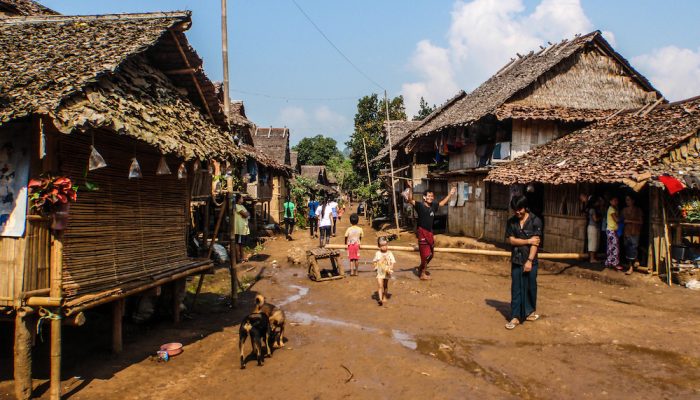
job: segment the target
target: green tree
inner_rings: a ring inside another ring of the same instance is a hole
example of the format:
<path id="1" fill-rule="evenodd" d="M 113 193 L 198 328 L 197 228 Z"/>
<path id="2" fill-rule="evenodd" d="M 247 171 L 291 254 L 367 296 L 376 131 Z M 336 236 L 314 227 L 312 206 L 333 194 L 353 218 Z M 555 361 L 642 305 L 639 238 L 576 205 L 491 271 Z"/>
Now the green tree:
<path id="1" fill-rule="evenodd" d="M 370 161 L 377 156 L 379 151 L 385 144 L 385 138 L 382 130 L 383 124 L 386 119 L 386 104 L 384 99 L 380 99 L 376 93 L 359 99 L 354 120 L 355 129 L 346 145 L 350 150 L 350 160 L 353 168 L 363 183 L 367 183 L 364 148 L 363 147 L 363 138 L 366 145 L 367 157 Z M 406 120 L 404 101 L 402 95 L 389 100 L 389 114 L 391 120 Z M 375 163 L 370 165 L 370 173 L 373 181 L 383 165 Z"/>
<path id="2" fill-rule="evenodd" d="M 412 120 L 415 121 L 419 121 L 424 119 L 434 111 L 435 111 L 436 107 L 435 105 L 430 106 L 428 102 L 422 97 L 420 98 L 419 109 L 417 115 L 413 116 Z"/>
<path id="3" fill-rule="evenodd" d="M 291 149 L 298 152 L 298 161 L 300 165 L 327 165 L 330 158 L 337 157 L 342 157 L 342 153 L 338 150 L 336 140 L 322 135 L 318 135 L 310 138 L 304 138 L 296 145 Z"/>
<path id="4" fill-rule="evenodd" d="M 347 192 L 355 188 L 355 181 L 353 180 L 354 172 L 350 159 L 343 157 L 332 157 L 326 165 L 328 170 L 336 179 L 342 191 Z"/>

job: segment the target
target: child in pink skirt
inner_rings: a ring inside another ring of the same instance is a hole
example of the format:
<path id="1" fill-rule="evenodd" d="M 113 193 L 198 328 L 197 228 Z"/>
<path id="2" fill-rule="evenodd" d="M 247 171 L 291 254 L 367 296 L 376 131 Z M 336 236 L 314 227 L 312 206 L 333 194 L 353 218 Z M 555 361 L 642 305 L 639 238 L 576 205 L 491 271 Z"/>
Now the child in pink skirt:
<path id="1" fill-rule="evenodd" d="M 357 214 L 352 214 L 350 217 L 351 227 L 347 228 L 345 235 L 345 243 L 347 246 L 348 257 L 350 262 L 350 276 L 357 276 L 358 272 L 359 254 L 360 247 L 363 234 L 363 229 L 358 226 L 359 218 Z"/>

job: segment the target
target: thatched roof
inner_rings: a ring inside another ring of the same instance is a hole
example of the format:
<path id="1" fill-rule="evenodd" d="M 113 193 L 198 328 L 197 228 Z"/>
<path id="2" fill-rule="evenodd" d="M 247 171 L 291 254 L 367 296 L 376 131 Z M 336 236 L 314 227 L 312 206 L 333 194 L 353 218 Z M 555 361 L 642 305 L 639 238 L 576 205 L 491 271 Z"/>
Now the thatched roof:
<path id="1" fill-rule="evenodd" d="M 244 127 L 253 127 L 254 124 L 247 118 L 244 105 L 242 101 L 232 101 L 230 104 L 230 121 L 232 125 Z"/>
<path id="2" fill-rule="evenodd" d="M 660 105 L 651 111 L 644 109 L 624 112 L 541 146 L 518 158 L 489 172 L 486 180 L 506 184 L 537 182 L 552 184 L 569 184 L 582 182 L 605 183 L 622 183 L 638 188 L 655 174 L 682 170 L 689 167 L 700 169 L 700 141 L 696 137 L 700 130 L 700 97 L 680 102 Z M 675 167 L 671 166 L 670 161 L 678 163 Z"/>
<path id="3" fill-rule="evenodd" d="M 332 172 L 328 171 L 326 167 L 322 165 L 301 165 L 301 176 L 319 183 L 322 184 L 334 185 L 338 183 L 335 177 Z M 322 172 L 322 170 L 326 180 L 325 182 L 319 181 L 318 177 L 320 172 Z"/>
<path id="4" fill-rule="evenodd" d="M 456 126 L 468 125 L 490 114 L 500 119 L 513 118 L 541 118 L 568 121 L 590 121 L 610 110 L 638 107 L 656 100 L 660 95 L 647 79 L 636 71 L 621 55 L 617 53 L 603 37 L 599 30 L 591 33 L 558 43 L 523 56 L 519 55 L 471 93 L 438 110 L 431 118 L 426 118 L 410 137 L 410 146 L 419 138 Z M 561 72 L 572 70 L 580 60 L 586 63 L 584 70 L 567 78 Z M 599 78 L 594 80 L 580 79 L 585 74 Z M 626 90 L 621 93 L 621 86 Z"/>
<path id="5" fill-rule="evenodd" d="M 299 168 L 298 161 L 298 152 L 296 151 L 290 151 L 290 162 L 292 169 L 296 170 L 295 171 Z"/>
<path id="6" fill-rule="evenodd" d="M 383 132 L 386 138 L 390 127 L 392 140 L 392 144 L 396 149 L 396 145 L 405 139 L 415 128 L 421 124 L 421 121 L 385 121 L 383 125 Z M 387 139 L 385 145 L 380 151 L 377 156 L 370 161 L 372 164 L 383 160 L 387 158 L 389 154 L 389 141 Z M 395 160 L 397 151 L 393 149 L 392 155 Z"/>
<path id="7" fill-rule="evenodd" d="M 21 16 L 44 15 L 57 15 L 60 14 L 34 1 L 28 0 L 0 0 L 0 18 Z"/>
<path id="8" fill-rule="evenodd" d="M 274 170 L 282 173 L 287 176 L 291 176 L 293 173 L 293 169 L 288 166 L 281 163 L 265 154 L 258 148 L 245 144 L 241 144 L 240 148 L 244 153 L 247 156 L 256 160 L 259 164 L 263 166 Z"/>
<path id="9" fill-rule="evenodd" d="M 238 154 L 228 135 L 219 128 L 225 126 L 224 116 L 218 106 L 213 85 L 203 72 L 201 60 L 189 45 L 183 32 L 191 23 L 189 11 L 166 13 L 102 15 L 98 16 L 38 16 L 0 19 L 0 102 L 0 124 L 32 115 L 47 115 L 61 132 L 84 131 L 88 129 L 106 129 L 131 136 L 153 145 L 164 153 L 175 153 L 187 158 L 225 157 Z"/>
<path id="10" fill-rule="evenodd" d="M 264 128 L 256 127 L 253 136 L 253 145 L 265 154 L 281 163 L 289 166 L 291 165 L 289 139 L 290 133 L 288 128 Z"/>

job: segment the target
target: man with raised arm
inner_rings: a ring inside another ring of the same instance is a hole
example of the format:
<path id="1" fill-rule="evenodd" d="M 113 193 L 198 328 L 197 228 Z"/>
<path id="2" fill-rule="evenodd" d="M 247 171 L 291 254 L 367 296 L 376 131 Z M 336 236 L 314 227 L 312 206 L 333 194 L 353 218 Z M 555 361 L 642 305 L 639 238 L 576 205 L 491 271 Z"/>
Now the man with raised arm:
<path id="1" fill-rule="evenodd" d="M 426 191 L 423 196 L 423 202 L 418 202 L 413 199 L 413 194 L 410 188 L 406 194 L 406 200 L 415 207 L 418 217 L 416 234 L 417 236 L 421 262 L 418 272 L 421 280 L 427 280 L 431 279 L 427 267 L 433 256 L 434 243 L 433 230 L 434 217 L 439 207 L 446 205 L 449 201 L 456 191 L 456 186 L 453 185 L 448 195 L 438 203 L 434 202 L 434 192 L 431 190 Z"/>

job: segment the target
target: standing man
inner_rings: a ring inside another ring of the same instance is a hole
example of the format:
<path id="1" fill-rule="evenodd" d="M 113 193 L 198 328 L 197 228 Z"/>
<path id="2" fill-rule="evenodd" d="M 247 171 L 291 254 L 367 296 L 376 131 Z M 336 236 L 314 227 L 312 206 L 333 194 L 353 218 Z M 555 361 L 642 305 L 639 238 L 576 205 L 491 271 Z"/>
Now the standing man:
<path id="1" fill-rule="evenodd" d="M 507 221 L 506 232 L 506 238 L 512 247 L 511 264 L 511 319 L 505 326 L 509 331 L 525 321 L 536 321 L 540 316 L 536 314 L 537 286 L 537 269 L 538 265 L 537 254 L 542 234 L 542 222 L 537 216 L 529 211 L 526 196 L 516 196 L 510 201 L 510 206 L 515 215 Z"/>
<path id="2" fill-rule="evenodd" d="M 294 227 L 295 221 L 295 210 L 296 206 L 291 200 L 290 196 L 288 194 L 285 201 L 283 205 L 284 213 L 284 220 L 286 239 L 288 240 L 292 240 L 292 235 Z"/>
<path id="3" fill-rule="evenodd" d="M 456 191 L 456 186 L 453 186 L 447 196 L 438 203 L 434 203 L 434 192 L 429 190 L 424 193 L 423 202 L 417 202 L 413 199 L 412 188 L 407 193 L 406 200 L 415 207 L 418 217 L 416 235 L 417 235 L 419 250 L 421 261 L 418 272 L 421 280 L 430 280 L 430 274 L 427 270 L 427 266 L 433 257 L 434 242 L 433 231 L 434 216 L 440 207 L 447 204 Z"/>
<path id="4" fill-rule="evenodd" d="M 248 221 L 249 219 L 249 214 L 243 203 L 243 194 L 236 195 L 234 218 L 235 235 L 234 237 L 238 253 L 237 262 L 247 262 L 248 260 L 244 258 L 244 253 L 243 248 L 247 241 L 247 238 L 250 233 Z"/>
<path id="5" fill-rule="evenodd" d="M 639 242 L 643 221 L 643 213 L 641 209 L 635 205 L 635 200 L 628 194 L 625 199 L 626 205 L 622 213 L 624 222 L 623 233 L 623 244 L 625 252 L 625 257 L 628 264 L 628 269 L 625 274 L 630 275 L 634 270 L 634 265 L 637 259 Z"/>
<path id="6" fill-rule="evenodd" d="M 316 217 L 316 212 L 319 206 L 319 202 L 315 200 L 315 195 L 311 194 L 309 203 L 308 204 L 309 211 L 308 215 L 308 219 L 310 230 L 310 235 L 312 239 L 318 236 L 317 234 L 318 220 L 317 215 Z"/>

